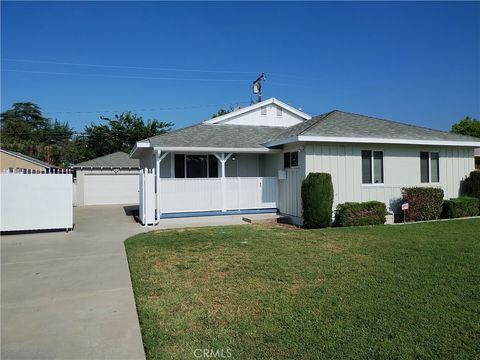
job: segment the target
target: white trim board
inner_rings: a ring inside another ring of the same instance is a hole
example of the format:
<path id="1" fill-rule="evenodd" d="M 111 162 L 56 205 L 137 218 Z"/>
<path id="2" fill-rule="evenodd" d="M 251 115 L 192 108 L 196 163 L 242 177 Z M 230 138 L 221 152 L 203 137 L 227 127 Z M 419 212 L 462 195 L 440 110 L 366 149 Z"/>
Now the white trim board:
<path id="1" fill-rule="evenodd" d="M 429 140 L 407 139 L 370 138 L 335 137 L 323 136 L 293 136 L 287 138 L 270 141 L 264 144 L 264 146 L 269 147 L 287 144 L 297 142 L 307 142 L 352 143 L 361 143 L 384 144 L 394 144 L 417 145 L 427 145 L 450 146 L 479 147 L 480 145 L 480 141 L 476 142 L 472 141 L 461 141 L 439 140 Z"/>
<path id="2" fill-rule="evenodd" d="M 216 153 L 220 152 L 233 153 L 278 153 L 282 151 L 281 149 L 257 148 L 227 148 L 205 147 L 168 147 L 156 146 L 152 147 L 154 151 L 179 152 L 199 152 Z"/>

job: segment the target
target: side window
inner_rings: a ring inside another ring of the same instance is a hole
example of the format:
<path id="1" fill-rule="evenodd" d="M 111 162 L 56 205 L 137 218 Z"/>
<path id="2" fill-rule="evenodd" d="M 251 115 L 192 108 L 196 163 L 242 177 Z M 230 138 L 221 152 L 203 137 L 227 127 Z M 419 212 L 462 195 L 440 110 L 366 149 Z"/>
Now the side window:
<path id="1" fill-rule="evenodd" d="M 439 153 L 437 152 L 431 152 L 430 155 L 431 178 L 431 182 L 439 182 Z"/>
<path id="2" fill-rule="evenodd" d="M 362 160 L 362 184 L 384 184 L 384 178 L 383 151 L 362 150 L 361 154 Z"/>
<path id="3" fill-rule="evenodd" d="M 267 108 L 266 106 L 262 106 L 261 109 L 261 115 L 267 115 Z"/>
<path id="4" fill-rule="evenodd" d="M 420 177 L 421 183 L 437 183 L 440 181 L 439 176 L 439 152 L 420 152 Z"/>
<path id="5" fill-rule="evenodd" d="M 362 183 L 365 184 L 371 184 L 372 182 L 372 172 L 371 153 L 373 153 L 369 150 L 362 150 Z"/>
<path id="6" fill-rule="evenodd" d="M 284 155 L 284 168 L 287 168 L 298 167 L 299 163 L 299 152 L 297 151 L 293 151 L 295 152 L 285 152 Z"/>
<path id="7" fill-rule="evenodd" d="M 291 166 L 290 152 L 285 152 L 284 155 L 284 168 L 290 168 Z"/>
<path id="8" fill-rule="evenodd" d="M 283 109 L 279 107 L 277 107 L 276 116 L 281 117 L 283 114 Z"/>

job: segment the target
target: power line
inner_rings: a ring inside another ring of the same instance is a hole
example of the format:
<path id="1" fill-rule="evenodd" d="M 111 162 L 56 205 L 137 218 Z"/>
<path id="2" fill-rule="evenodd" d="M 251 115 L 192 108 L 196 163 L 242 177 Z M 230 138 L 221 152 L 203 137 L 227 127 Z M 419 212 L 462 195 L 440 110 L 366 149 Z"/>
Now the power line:
<path id="1" fill-rule="evenodd" d="M 231 107 L 236 105 L 245 104 L 249 104 L 249 102 L 242 101 L 238 102 L 227 103 L 215 104 L 198 105 L 186 106 L 176 106 L 156 108 L 131 109 L 125 110 L 105 110 L 83 111 L 58 111 L 44 112 L 44 114 L 83 114 L 106 113 L 119 113 L 132 112 L 130 113 L 139 112 L 164 111 L 181 110 L 198 109 L 202 108 L 219 107 L 225 106 L 226 107 Z"/>
<path id="2" fill-rule="evenodd" d="M 190 78 L 161 77 L 134 76 L 122 75 L 96 74 L 76 73 L 60 72 L 38 71 L 23 70 L 11 69 L 2 69 L 2 71 L 12 72 L 41 74 L 54 75 L 80 76 L 94 77 L 113 78 L 141 79 L 150 80 L 163 80 L 186 81 L 223 82 L 251 82 L 251 80 L 243 79 L 224 79 Z"/>
<path id="3" fill-rule="evenodd" d="M 86 67 L 109 68 L 121 69 L 142 70 L 167 71 L 182 72 L 211 73 L 234 74 L 258 74 L 260 71 L 240 71 L 228 70 L 196 69 L 176 68 L 160 67 L 138 66 L 115 65 L 97 64 L 85 63 L 65 62 L 42 60 L 25 59 L 7 58 L 0 59 L 4 61 L 16 62 L 57 65 L 80 66 Z M 301 77 L 296 75 L 274 73 L 268 72 L 268 76 L 283 77 L 301 80 L 312 80 L 312 78 Z"/>
<path id="4" fill-rule="evenodd" d="M 185 72 L 213 73 L 238 74 L 257 74 L 259 71 L 242 71 L 220 70 L 214 70 L 192 69 L 178 68 L 156 67 L 132 66 L 114 65 L 94 64 L 84 63 L 62 62 L 52 61 L 36 60 L 22 59 L 2 58 L 3 61 L 21 62 L 32 63 L 48 64 L 61 65 L 84 66 L 89 67 L 110 68 L 125 69 L 148 70 L 166 71 Z"/>

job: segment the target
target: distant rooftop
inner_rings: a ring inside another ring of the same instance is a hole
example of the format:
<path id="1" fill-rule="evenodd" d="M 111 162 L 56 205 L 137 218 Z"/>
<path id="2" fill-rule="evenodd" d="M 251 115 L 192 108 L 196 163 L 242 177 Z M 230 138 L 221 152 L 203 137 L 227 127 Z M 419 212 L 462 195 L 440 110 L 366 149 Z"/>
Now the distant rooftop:
<path id="1" fill-rule="evenodd" d="M 140 168 L 139 160 L 130 158 L 129 154 L 122 152 L 116 152 L 111 154 L 110 154 L 93 159 L 71 166 L 71 168 L 133 168 Z"/>

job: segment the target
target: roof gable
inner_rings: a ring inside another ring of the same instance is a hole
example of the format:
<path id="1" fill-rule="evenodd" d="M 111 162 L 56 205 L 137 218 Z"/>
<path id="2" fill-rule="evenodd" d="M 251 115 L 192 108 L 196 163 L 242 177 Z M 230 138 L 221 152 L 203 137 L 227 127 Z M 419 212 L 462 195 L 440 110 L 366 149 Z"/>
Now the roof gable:
<path id="1" fill-rule="evenodd" d="M 205 124 L 227 124 L 240 125 L 263 126 L 267 126 L 288 127 L 302 122 L 311 118 L 311 116 L 275 98 L 271 98 L 234 111 L 227 114 L 210 119 L 203 122 Z M 265 113 L 261 112 L 264 108 Z"/>
<path id="2" fill-rule="evenodd" d="M 48 163 L 29 156 L 23 154 L 18 152 L 13 151 L 9 151 L 2 149 L 0 149 L 0 151 L 4 153 L 32 163 L 46 168 L 57 168 L 57 167 Z"/>

